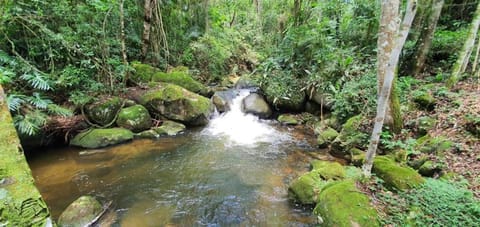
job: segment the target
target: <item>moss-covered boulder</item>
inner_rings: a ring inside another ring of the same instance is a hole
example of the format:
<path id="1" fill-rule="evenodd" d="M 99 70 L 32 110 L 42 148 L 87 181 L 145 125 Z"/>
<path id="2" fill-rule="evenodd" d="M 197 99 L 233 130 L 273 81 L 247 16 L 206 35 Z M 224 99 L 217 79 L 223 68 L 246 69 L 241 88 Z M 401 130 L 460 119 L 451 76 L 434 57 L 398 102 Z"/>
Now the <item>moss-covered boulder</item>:
<path id="1" fill-rule="evenodd" d="M 49 226 L 52 222 L 48 208 L 34 184 L 34 180 L 26 160 L 9 111 L 7 105 L 6 98 L 0 85 L 0 226 Z"/>
<path id="2" fill-rule="evenodd" d="M 365 146 L 363 145 L 367 143 L 368 138 L 367 134 L 361 131 L 361 127 L 363 119 L 363 115 L 358 115 L 349 119 L 343 124 L 342 129 L 339 134 L 332 143 L 330 154 L 337 157 L 348 159 L 350 159 L 352 154 L 349 152 L 354 148 Z"/>
<path id="3" fill-rule="evenodd" d="M 160 134 L 158 134 L 154 127 L 153 129 L 146 130 L 135 134 L 134 135 L 135 138 L 144 139 L 152 139 L 159 138 L 160 136 Z"/>
<path id="4" fill-rule="evenodd" d="M 437 174 L 440 174 L 444 166 L 443 164 L 439 162 L 436 162 L 429 160 L 425 162 L 419 167 L 418 171 L 422 176 L 431 177 L 432 177 Z"/>
<path id="5" fill-rule="evenodd" d="M 415 146 L 416 150 L 417 150 L 423 153 L 432 154 L 440 154 L 451 149 L 454 145 L 454 143 L 444 137 L 431 137 L 430 135 L 426 135 L 416 140 L 417 141 Z"/>
<path id="6" fill-rule="evenodd" d="M 152 120 L 150 115 L 147 109 L 141 105 L 135 105 L 130 107 L 124 108 L 122 109 L 119 114 L 116 122 L 118 126 L 131 130 L 133 132 L 140 132 L 142 131 L 150 128 Z"/>
<path id="7" fill-rule="evenodd" d="M 155 82 L 163 82 L 168 83 L 175 84 L 184 88 L 192 92 L 199 94 L 203 96 L 211 96 L 212 91 L 210 89 L 194 79 L 188 74 L 188 70 L 187 72 L 181 71 L 173 71 L 169 73 L 159 72 L 155 73 L 152 77 L 152 81 Z"/>
<path id="8" fill-rule="evenodd" d="M 321 191 L 325 185 L 329 182 L 333 180 L 343 179 L 346 174 L 344 167 L 338 163 L 334 162 L 322 161 L 316 160 L 311 162 L 312 171 L 304 174 L 292 182 L 289 187 L 289 196 L 290 198 L 303 204 L 314 204 L 317 202 L 318 196 Z"/>
<path id="9" fill-rule="evenodd" d="M 317 137 L 317 145 L 321 148 L 326 148 L 329 144 L 333 142 L 339 134 L 335 129 L 328 127 L 324 128 L 320 131 Z"/>
<path id="10" fill-rule="evenodd" d="M 165 118 L 183 123 L 187 125 L 194 126 L 206 125 L 214 110 L 214 106 L 209 99 L 191 92 L 177 85 L 165 83 L 156 83 L 150 84 L 151 88 L 140 97 L 140 103 L 148 109 L 151 114 L 165 117 Z"/>
<path id="11" fill-rule="evenodd" d="M 93 123 L 101 126 L 105 126 L 114 123 L 114 121 L 121 108 L 123 103 L 121 99 L 117 97 L 111 98 L 103 98 L 91 104 L 86 105 L 85 109 L 85 113 L 88 120 Z"/>
<path id="12" fill-rule="evenodd" d="M 92 129 L 78 134 L 70 141 L 70 145 L 86 148 L 96 148 L 105 147 L 111 145 L 119 144 L 133 139 L 133 134 L 130 130 L 122 128 L 111 128 L 107 129 Z"/>
<path id="13" fill-rule="evenodd" d="M 417 105 L 419 109 L 431 111 L 435 109 L 436 101 L 432 94 L 429 92 L 421 90 L 420 90 L 416 92 L 415 91 L 413 98 L 413 100 Z"/>
<path id="14" fill-rule="evenodd" d="M 355 181 L 351 180 L 344 180 L 346 181 L 333 182 L 326 186 L 319 196 L 318 203 L 314 210 L 314 214 L 320 216 L 323 221 L 323 225 L 328 226 L 369 226 L 367 227 L 379 226 L 378 215 L 375 209 L 370 203 L 370 199 L 364 193 L 357 189 Z"/>
<path id="15" fill-rule="evenodd" d="M 279 122 L 286 125 L 296 125 L 301 124 L 301 122 L 295 115 L 289 114 L 282 114 L 277 118 L 278 122 Z"/>
<path id="16" fill-rule="evenodd" d="M 143 64 L 139 62 L 132 62 L 131 65 L 133 67 L 134 71 L 130 77 L 128 78 L 135 83 L 139 84 L 140 83 L 147 83 L 151 81 L 154 74 L 161 71 L 160 70 L 160 69 L 154 67 L 147 64 Z"/>
<path id="17" fill-rule="evenodd" d="M 62 213 L 59 218 L 58 221 L 59 226 L 64 227 L 79 227 L 88 226 L 103 210 L 101 204 L 94 198 L 90 196 L 82 196 L 69 205 Z"/>
<path id="18" fill-rule="evenodd" d="M 268 118 L 272 115 L 272 111 L 270 107 L 263 97 L 262 95 L 256 93 L 252 93 L 245 97 L 242 101 L 242 111 L 245 113 L 249 113 L 257 116 L 261 118 Z"/>
<path id="19" fill-rule="evenodd" d="M 394 188 L 399 190 L 403 190 L 410 189 L 416 187 L 420 185 L 425 181 L 413 168 L 401 166 L 392 160 L 384 156 L 379 156 L 375 158 L 373 165 L 373 171 L 379 178 L 383 179 L 387 187 Z"/>
<path id="20" fill-rule="evenodd" d="M 183 132 L 186 128 L 183 124 L 171 121 L 164 121 L 160 127 L 153 128 L 153 130 L 157 132 L 159 136 L 165 136 L 163 135 L 173 136 L 177 135 Z"/>
<path id="21" fill-rule="evenodd" d="M 427 134 L 429 130 L 433 129 L 437 123 L 437 120 L 434 118 L 428 116 L 424 116 L 417 119 L 418 132 L 420 136 L 421 134 L 422 136 Z"/>

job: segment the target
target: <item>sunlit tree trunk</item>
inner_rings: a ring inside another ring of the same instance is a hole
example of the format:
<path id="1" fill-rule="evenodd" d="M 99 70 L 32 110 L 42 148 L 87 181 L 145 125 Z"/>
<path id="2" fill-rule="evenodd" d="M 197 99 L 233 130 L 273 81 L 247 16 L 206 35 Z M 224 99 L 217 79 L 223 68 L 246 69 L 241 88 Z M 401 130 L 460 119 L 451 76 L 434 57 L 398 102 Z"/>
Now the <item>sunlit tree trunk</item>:
<path id="1" fill-rule="evenodd" d="M 147 58 L 146 57 L 150 42 L 150 38 L 152 19 L 152 12 L 153 8 L 156 4 L 156 0 L 145 0 L 144 3 L 144 21 L 142 39 L 142 50 L 141 54 L 143 59 Z"/>
<path id="2" fill-rule="evenodd" d="M 124 69 L 124 74 L 123 79 L 125 84 L 127 83 L 128 77 L 127 69 L 126 69 L 128 65 L 127 54 L 126 48 L 125 33 L 124 13 L 124 0 L 120 0 L 119 4 L 120 20 L 120 36 L 121 44 L 122 60 L 125 68 Z"/>
<path id="3" fill-rule="evenodd" d="M 431 46 L 437 24 L 444 4 L 444 0 L 434 0 L 432 4 L 431 11 L 428 17 L 427 21 L 424 25 L 419 38 L 417 42 L 415 58 L 416 61 L 414 67 L 413 71 L 413 75 L 417 77 L 421 74 L 425 66 L 426 58 Z"/>
<path id="4" fill-rule="evenodd" d="M 377 71 L 377 73 L 384 73 L 383 75 L 379 75 L 378 78 L 384 78 L 378 99 L 377 106 L 377 114 L 374 123 L 374 128 L 371 137 L 369 147 L 367 151 L 365 162 L 363 166 L 363 172 L 365 176 L 370 177 L 373 162 L 380 138 L 380 136 L 383 126 L 391 92 L 392 85 L 395 76 L 395 72 L 403 46 L 405 42 L 416 12 L 416 0 L 408 0 L 407 3 L 406 12 L 400 29 L 398 25 L 399 21 L 398 12 L 400 1 L 398 0 L 382 0 L 381 13 L 381 24 L 379 34 L 379 40 L 382 38 L 383 42 L 378 41 L 379 49 L 391 50 L 384 70 Z M 378 56 L 379 59 L 388 58 L 384 56 Z M 390 21 L 385 20 L 385 18 L 390 18 Z M 381 26 L 385 22 L 386 26 Z M 392 17 L 392 15 L 397 15 L 396 17 Z M 389 35 L 393 32 L 392 36 Z"/>
<path id="5" fill-rule="evenodd" d="M 450 77 L 447 82 L 447 87 L 451 88 L 456 84 L 461 74 L 465 72 L 469 62 L 471 54 L 473 50 L 479 27 L 480 25 L 480 3 L 479 3 L 475 12 L 470 28 L 467 38 L 455 64 L 454 64 L 451 76 Z"/>

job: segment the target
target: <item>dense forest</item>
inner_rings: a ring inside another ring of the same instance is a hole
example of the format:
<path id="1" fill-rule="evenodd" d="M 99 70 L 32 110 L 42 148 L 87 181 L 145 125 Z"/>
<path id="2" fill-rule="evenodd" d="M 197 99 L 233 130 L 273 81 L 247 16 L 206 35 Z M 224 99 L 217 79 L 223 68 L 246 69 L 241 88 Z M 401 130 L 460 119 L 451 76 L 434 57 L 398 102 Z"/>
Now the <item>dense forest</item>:
<path id="1" fill-rule="evenodd" d="M 319 223 L 328 226 L 475 226 L 480 220 L 480 82 L 480 3 L 476 0 L 329 0 L 90 0 L 50 1 L 26 0 L 0 0 L 0 90 L 4 89 L 6 103 L 23 146 L 28 152 L 41 153 L 42 147 L 74 145 L 89 148 L 98 148 L 96 142 L 81 142 L 90 135 L 88 129 L 108 130 L 116 126 L 147 136 L 161 133 L 146 130 L 171 120 L 184 124 L 188 129 L 206 125 L 211 117 L 213 105 L 221 112 L 227 102 L 221 92 L 233 88 L 250 88 L 261 96 L 268 110 L 255 109 L 248 112 L 264 118 L 277 120 L 285 125 L 300 125 L 315 136 L 317 146 L 362 173 L 354 177 L 357 173 L 329 163 L 312 164 L 314 169 L 289 184 L 289 197 L 293 203 L 316 207 L 311 211 L 319 217 Z M 123 113 L 124 107 L 145 110 L 148 119 L 142 123 L 129 123 L 129 113 Z M 14 220 L 0 204 L 0 226 L 18 223 L 26 224 L 31 220 Z M 0 190 L 3 183 L 3 171 L 0 166 Z M 184 94 L 180 102 L 171 101 L 180 94 Z M 355 210 L 351 204 L 360 206 L 361 211 Z M 186 89 L 178 92 L 177 85 Z"/>

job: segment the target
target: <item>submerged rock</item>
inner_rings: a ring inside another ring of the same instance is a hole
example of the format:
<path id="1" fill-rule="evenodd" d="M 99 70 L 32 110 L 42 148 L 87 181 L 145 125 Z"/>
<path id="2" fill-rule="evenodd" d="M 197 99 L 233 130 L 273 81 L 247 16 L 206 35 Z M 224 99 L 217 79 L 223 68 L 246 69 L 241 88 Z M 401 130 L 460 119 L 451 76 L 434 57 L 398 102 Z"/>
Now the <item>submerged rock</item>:
<path id="1" fill-rule="evenodd" d="M 423 184 L 425 180 L 413 169 L 409 167 L 400 166 L 392 160 L 384 156 L 379 156 L 375 158 L 372 171 L 380 178 L 383 179 L 387 187 L 394 188 L 400 190 L 405 190 L 413 188 Z"/>
<path id="2" fill-rule="evenodd" d="M 124 108 L 122 109 L 119 114 L 116 122 L 118 126 L 131 130 L 133 132 L 139 132 L 147 129 L 151 127 L 151 122 L 152 120 L 149 113 L 147 109 L 141 105 L 135 105 L 130 107 Z"/>
<path id="3" fill-rule="evenodd" d="M 267 118 L 271 116 L 272 115 L 272 111 L 269 105 L 268 104 L 261 95 L 256 93 L 251 93 L 253 94 L 250 94 L 242 100 L 242 110 L 243 112 L 253 114 L 260 117 L 261 118 Z"/>
<path id="4" fill-rule="evenodd" d="M 86 106 L 85 111 L 86 117 L 93 123 L 97 124 L 101 126 L 105 126 L 112 123 L 119 112 L 122 105 L 122 100 L 116 96 L 112 98 L 102 99 Z"/>
<path id="5" fill-rule="evenodd" d="M 191 92 L 177 85 L 165 83 L 155 83 L 151 85 L 151 90 L 148 91 L 140 97 L 140 101 L 152 114 L 164 116 L 168 119 L 181 122 L 187 125 L 195 126 L 206 125 L 214 110 L 213 105 L 209 99 Z"/>
<path id="6" fill-rule="evenodd" d="M 94 198 L 90 196 L 82 196 L 76 200 L 65 209 L 60 216 L 58 220 L 59 226 L 66 227 L 82 227 L 87 226 L 101 213 L 103 209 L 100 203 Z"/>
<path id="7" fill-rule="evenodd" d="M 331 183 L 325 186 L 323 191 L 319 195 L 318 203 L 314 210 L 314 214 L 319 215 L 323 221 L 323 225 L 328 226 L 369 226 L 379 226 L 378 215 L 375 209 L 370 203 L 370 199 L 362 191 L 358 190 L 353 180 L 345 180 Z"/>
<path id="8" fill-rule="evenodd" d="M 287 114 L 282 114 L 276 119 L 281 123 L 287 125 L 297 125 L 301 123 L 301 122 L 295 115 Z"/>
<path id="9" fill-rule="evenodd" d="M 187 128 L 183 124 L 171 121 L 164 121 L 160 127 L 153 128 L 154 131 L 158 133 L 159 136 L 167 135 L 169 136 L 173 136 L 177 135 L 185 130 Z"/>
<path id="10" fill-rule="evenodd" d="M 70 142 L 70 145 L 77 146 L 85 148 L 97 148 L 104 147 L 121 143 L 128 141 L 133 139 L 133 134 L 130 130 L 122 128 L 112 128 L 108 129 L 92 129 L 88 131 L 77 134 Z"/>
<path id="11" fill-rule="evenodd" d="M 227 90 L 225 91 L 219 91 L 215 92 L 211 99 L 212 99 L 213 104 L 215 105 L 217 109 L 220 113 L 225 112 L 230 110 L 230 105 L 232 104 L 232 100 L 239 94 L 239 92 L 235 90 Z"/>

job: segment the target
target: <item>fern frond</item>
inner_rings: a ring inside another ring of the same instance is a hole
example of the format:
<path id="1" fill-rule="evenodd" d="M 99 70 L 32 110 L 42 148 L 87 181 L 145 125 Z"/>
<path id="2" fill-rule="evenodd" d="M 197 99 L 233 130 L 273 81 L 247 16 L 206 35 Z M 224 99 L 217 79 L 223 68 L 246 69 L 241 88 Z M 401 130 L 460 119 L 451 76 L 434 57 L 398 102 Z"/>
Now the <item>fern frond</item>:
<path id="1" fill-rule="evenodd" d="M 27 81 L 33 88 L 42 90 L 46 91 L 47 90 L 51 90 L 52 88 L 49 82 L 44 76 L 37 72 L 32 72 L 30 73 L 24 73 L 20 78 Z"/>
<path id="2" fill-rule="evenodd" d="M 48 113 L 52 115 L 56 115 L 66 117 L 72 116 L 73 114 L 73 112 L 69 109 L 65 108 L 55 104 L 49 104 L 47 107 L 47 109 Z"/>
<path id="3" fill-rule="evenodd" d="M 28 97 L 27 98 L 28 102 L 37 108 L 42 109 L 46 109 L 48 106 L 49 105 L 53 103 L 50 99 L 42 97 L 40 93 L 34 92 L 32 96 Z"/>
<path id="4" fill-rule="evenodd" d="M 25 115 L 16 115 L 14 118 L 14 123 L 18 131 L 23 134 L 27 135 L 32 136 L 38 133 L 43 126 L 47 121 L 47 116 L 43 113 L 39 111 L 35 111 L 28 113 Z"/>
<path id="5" fill-rule="evenodd" d="M 8 107 L 11 112 L 15 112 L 15 111 L 19 110 L 20 106 L 24 103 L 25 103 L 26 96 L 25 95 L 11 94 L 7 96 L 7 101 Z"/>

